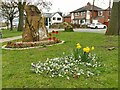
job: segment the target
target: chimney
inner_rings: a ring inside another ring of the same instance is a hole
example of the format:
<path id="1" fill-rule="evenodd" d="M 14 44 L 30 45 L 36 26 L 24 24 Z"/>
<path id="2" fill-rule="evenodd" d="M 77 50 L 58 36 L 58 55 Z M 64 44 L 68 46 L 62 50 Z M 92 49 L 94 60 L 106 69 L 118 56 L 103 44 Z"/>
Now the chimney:
<path id="1" fill-rule="evenodd" d="M 89 1 L 87 4 L 87 6 L 90 6 L 91 5 Z"/>

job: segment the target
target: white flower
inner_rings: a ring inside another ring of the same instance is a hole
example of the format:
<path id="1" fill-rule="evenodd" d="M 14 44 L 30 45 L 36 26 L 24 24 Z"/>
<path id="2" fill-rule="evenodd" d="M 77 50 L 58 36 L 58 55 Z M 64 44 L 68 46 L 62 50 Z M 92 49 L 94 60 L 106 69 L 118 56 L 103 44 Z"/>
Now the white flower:
<path id="1" fill-rule="evenodd" d="M 71 66 L 73 66 L 73 63 L 71 63 Z"/>
<path id="2" fill-rule="evenodd" d="M 86 63 L 87 66 L 91 66 L 91 63 Z"/>
<path id="3" fill-rule="evenodd" d="M 67 59 L 66 61 L 65 59 L 65 63 L 68 63 Z"/>
<path id="4" fill-rule="evenodd" d="M 47 70 L 50 70 L 50 67 L 48 67 Z"/>
<path id="5" fill-rule="evenodd" d="M 67 68 L 65 71 L 68 72 Z"/>
<path id="6" fill-rule="evenodd" d="M 60 77 L 63 75 L 59 74 L 57 75 Z"/>
<path id="7" fill-rule="evenodd" d="M 54 77 L 54 75 L 50 76 L 53 77 Z"/>
<path id="8" fill-rule="evenodd" d="M 77 73 L 77 75 L 80 75 L 80 73 Z"/>
<path id="9" fill-rule="evenodd" d="M 67 80 L 69 80 L 70 79 L 67 75 Z"/>

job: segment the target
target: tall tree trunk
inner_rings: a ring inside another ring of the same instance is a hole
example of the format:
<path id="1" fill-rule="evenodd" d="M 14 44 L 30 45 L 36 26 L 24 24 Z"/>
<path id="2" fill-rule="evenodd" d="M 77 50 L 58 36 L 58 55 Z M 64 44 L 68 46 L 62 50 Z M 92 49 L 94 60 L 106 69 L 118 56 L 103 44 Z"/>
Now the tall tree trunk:
<path id="1" fill-rule="evenodd" d="M 22 4 L 22 2 L 19 2 L 18 6 L 19 14 L 19 18 L 18 31 L 22 31 L 23 30 L 23 26 L 24 22 L 23 23 L 24 17 L 24 8 Z"/>
<path id="2" fill-rule="evenodd" d="M 10 19 L 10 31 L 14 30 L 13 29 L 13 19 Z"/>
<path id="3" fill-rule="evenodd" d="M 118 18 L 120 11 L 119 13 L 118 8 L 120 7 L 120 3 L 119 5 L 120 2 L 114 2 L 113 1 L 112 13 L 111 14 L 109 26 L 107 32 L 106 30 L 106 35 L 119 35 L 120 34 L 119 31 L 118 19 L 120 18 Z"/>
<path id="4" fill-rule="evenodd" d="M 119 0 L 118 12 L 119 12 L 118 15 L 119 16 L 118 20 L 118 24 L 120 24 L 120 2 Z M 119 27 L 118 28 L 118 32 L 120 36 L 120 25 L 118 25 Z"/>

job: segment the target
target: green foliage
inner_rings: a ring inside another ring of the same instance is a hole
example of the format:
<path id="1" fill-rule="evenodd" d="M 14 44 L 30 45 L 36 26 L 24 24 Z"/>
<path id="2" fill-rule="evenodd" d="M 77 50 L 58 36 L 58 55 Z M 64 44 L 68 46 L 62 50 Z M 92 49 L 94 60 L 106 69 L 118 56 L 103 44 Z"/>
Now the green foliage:
<path id="1" fill-rule="evenodd" d="M 50 28 L 52 28 L 59 29 L 64 28 L 63 23 L 61 23 L 55 24 L 57 23 L 50 25 L 49 29 Z"/>
<path id="2" fill-rule="evenodd" d="M 77 61 L 80 57 L 81 49 L 74 49 L 73 52 L 74 57 Z"/>
<path id="3" fill-rule="evenodd" d="M 72 25 L 68 24 L 70 23 L 65 22 L 63 23 L 64 25 L 64 31 L 67 32 L 73 32 L 73 28 Z"/>
<path id="4" fill-rule="evenodd" d="M 71 24 L 73 28 L 80 28 L 80 24 Z"/>

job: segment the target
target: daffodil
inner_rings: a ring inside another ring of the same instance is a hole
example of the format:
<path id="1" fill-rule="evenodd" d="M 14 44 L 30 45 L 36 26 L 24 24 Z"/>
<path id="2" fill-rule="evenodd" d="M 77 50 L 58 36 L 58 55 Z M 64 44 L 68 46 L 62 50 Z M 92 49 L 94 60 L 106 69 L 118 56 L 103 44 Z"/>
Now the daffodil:
<path id="1" fill-rule="evenodd" d="M 91 50 L 94 50 L 94 46 L 92 46 Z"/>
<path id="2" fill-rule="evenodd" d="M 77 46 L 81 44 L 77 43 Z"/>
<path id="3" fill-rule="evenodd" d="M 91 52 L 90 51 L 90 48 L 88 47 L 84 48 L 83 47 L 83 51 L 87 53 Z"/>
<path id="4" fill-rule="evenodd" d="M 81 48 L 81 46 L 78 42 L 76 48 L 79 49 Z"/>

